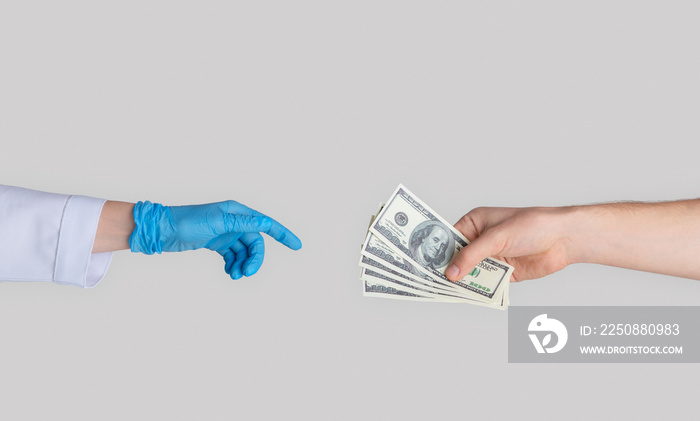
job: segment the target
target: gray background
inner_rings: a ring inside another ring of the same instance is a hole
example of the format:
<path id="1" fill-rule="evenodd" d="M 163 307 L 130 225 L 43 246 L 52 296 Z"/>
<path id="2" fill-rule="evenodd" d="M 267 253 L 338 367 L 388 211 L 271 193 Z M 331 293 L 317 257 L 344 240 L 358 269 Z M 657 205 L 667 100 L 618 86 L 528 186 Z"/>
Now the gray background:
<path id="1" fill-rule="evenodd" d="M 674 364 L 507 364 L 507 313 L 471 306 L 404 302 L 362 298 L 357 261 L 369 214 L 402 182 L 451 222 L 476 206 L 564 205 L 619 200 L 666 200 L 698 196 L 697 159 L 700 115 L 700 8 L 693 2 L 589 2 L 413 1 L 182 2 L 141 0 L 113 2 L 0 2 L 0 179 L 3 184 L 122 200 L 185 204 L 234 199 L 276 217 L 303 238 L 305 248 L 295 253 L 269 241 L 265 265 L 255 277 L 235 282 L 226 278 L 220 256 L 206 251 L 149 256 L 118 252 L 104 281 L 92 291 L 49 284 L 0 283 L 0 417 L 4 419 L 254 419 L 327 417 L 337 419 L 462 419 L 467 416 L 518 417 L 565 413 L 583 419 L 617 413 L 644 418 L 681 416 L 696 412 L 698 365 Z M 511 300 L 514 305 L 697 305 L 699 282 L 612 268 L 578 265 L 549 277 L 512 286 Z"/>

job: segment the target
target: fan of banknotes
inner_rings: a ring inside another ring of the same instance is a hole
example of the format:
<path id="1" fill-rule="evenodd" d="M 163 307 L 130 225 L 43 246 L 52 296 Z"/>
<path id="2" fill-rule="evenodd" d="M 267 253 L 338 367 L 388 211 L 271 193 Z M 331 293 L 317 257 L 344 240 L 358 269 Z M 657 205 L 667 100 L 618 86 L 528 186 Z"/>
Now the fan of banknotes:
<path id="1" fill-rule="evenodd" d="M 445 278 L 444 271 L 457 253 L 470 243 L 466 238 L 411 192 L 400 184 L 386 203 L 381 204 L 377 212 L 371 219 L 367 235 L 362 246 L 360 264 L 365 296 L 421 301 L 467 303 L 501 309 L 506 309 L 509 303 L 508 292 L 513 267 L 504 262 L 491 258 L 484 259 L 463 279 L 453 282 Z"/>

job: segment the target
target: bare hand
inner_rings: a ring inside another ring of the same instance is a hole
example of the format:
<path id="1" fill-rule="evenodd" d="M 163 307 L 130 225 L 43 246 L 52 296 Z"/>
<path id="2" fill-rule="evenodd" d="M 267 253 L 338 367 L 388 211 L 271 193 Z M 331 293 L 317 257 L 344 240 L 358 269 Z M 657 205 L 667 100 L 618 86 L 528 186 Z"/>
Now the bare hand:
<path id="1" fill-rule="evenodd" d="M 459 280 L 472 270 L 479 262 L 488 257 L 493 257 L 507 262 L 515 268 L 512 278 L 514 282 L 542 277 L 560 270 L 572 262 L 566 252 L 568 240 L 561 218 L 568 208 L 488 208 L 482 207 L 470 211 L 455 224 L 455 228 L 464 234 L 472 244 L 461 250 L 445 273 L 450 280 Z"/>

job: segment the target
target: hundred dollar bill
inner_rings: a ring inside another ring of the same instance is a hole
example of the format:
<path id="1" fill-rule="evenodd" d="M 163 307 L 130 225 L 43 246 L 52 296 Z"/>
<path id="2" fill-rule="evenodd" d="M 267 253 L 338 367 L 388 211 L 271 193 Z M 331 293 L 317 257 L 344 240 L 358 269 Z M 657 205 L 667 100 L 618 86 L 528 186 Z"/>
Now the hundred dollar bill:
<path id="1" fill-rule="evenodd" d="M 421 272 L 412 274 L 411 269 L 412 265 L 371 233 L 368 233 L 361 252 L 360 266 L 379 271 L 382 273 L 387 272 L 391 276 L 421 285 L 436 293 L 444 293 L 470 298 L 466 294 L 459 290 L 459 287 L 455 286 L 445 285 L 437 281 L 428 275 Z"/>
<path id="2" fill-rule="evenodd" d="M 426 301 L 460 302 L 460 299 L 447 297 L 441 297 L 430 293 L 419 288 L 408 285 L 379 273 L 372 270 L 363 268 L 361 278 L 365 285 L 365 296 L 368 292 L 380 292 L 383 294 L 391 294 L 392 298 L 405 299 L 406 297 L 417 298 L 421 298 Z M 367 290 L 369 285 L 370 291 Z"/>
<path id="3" fill-rule="evenodd" d="M 460 302 L 500 309 L 506 308 L 508 304 L 507 283 L 504 298 L 502 293 L 491 303 L 485 303 L 461 296 L 458 288 L 437 283 L 428 275 L 421 273 L 417 276 L 405 270 L 407 264 L 402 264 L 404 260 L 370 233 L 368 233 L 362 246 L 360 265 L 363 270 L 360 277 L 363 283 L 363 295 L 367 296 L 414 301 L 447 302 Z M 382 202 L 375 214 L 370 217 L 370 226 L 384 205 Z M 373 259 L 378 257 L 382 262 Z M 369 269 L 366 275 L 364 269 Z"/>
<path id="4" fill-rule="evenodd" d="M 403 275 L 364 255 L 361 255 L 360 265 L 362 269 L 360 278 L 363 282 L 363 296 L 375 296 L 405 300 L 434 301 L 452 302 L 456 300 L 463 301 L 471 301 L 466 298 L 459 298 L 453 291 L 454 295 L 444 294 L 445 290 L 432 287 L 428 284 L 434 282 L 426 275 L 421 275 L 429 281 L 424 283 L 411 280 L 411 274 Z M 369 231 L 362 248 L 363 250 L 368 242 L 372 243 L 371 250 L 377 250 L 381 249 L 384 255 L 393 255 L 397 261 L 401 259 L 379 241 L 371 241 L 372 235 Z M 380 202 L 377 212 L 370 217 L 370 226 L 385 204 Z"/>
<path id="5" fill-rule="evenodd" d="M 453 283 L 444 276 L 444 270 L 458 252 L 469 244 L 468 240 L 422 201 L 402 185 L 399 185 L 389 200 L 371 224 L 370 231 L 383 243 L 392 249 L 408 263 L 408 271 L 415 274 L 422 273 L 427 275 L 437 282 L 449 286 L 457 286 L 464 295 L 474 300 L 497 305 L 504 304 L 507 300 L 504 296 L 513 268 L 505 262 L 490 258 L 484 259 L 469 275 Z"/>
<path id="6" fill-rule="evenodd" d="M 364 285 L 363 295 L 415 301 L 417 297 L 419 301 L 443 302 L 452 303 L 468 303 L 474 305 L 489 307 L 503 310 L 508 307 L 507 297 L 506 300 L 501 299 L 493 303 L 488 303 L 449 295 L 432 293 L 406 284 L 390 276 L 385 275 L 379 271 L 375 271 L 363 268 L 361 279 Z M 391 298 L 386 295 L 391 293 Z"/>
<path id="7" fill-rule="evenodd" d="M 399 290 L 390 284 L 385 284 L 379 281 L 375 281 L 362 279 L 363 283 L 363 296 L 396 299 L 412 301 L 435 301 L 434 299 L 420 296 Z"/>
<path id="8" fill-rule="evenodd" d="M 502 293 L 497 296 L 492 304 L 486 303 L 463 297 L 455 288 L 438 284 L 427 275 L 422 273 L 415 275 L 405 270 L 407 263 L 390 248 L 377 239 L 373 234 L 368 233 L 363 243 L 360 266 L 382 275 L 381 279 L 370 276 L 361 276 L 364 290 L 362 295 L 415 301 L 454 302 L 455 297 L 460 302 L 500 309 L 505 309 L 508 305 L 508 283 Z M 406 289 L 406 285 L 422 290 L 416 294 L 416 289 Z M 421 294 L 425 298 L 416 298 L 412 296 Z M 376 214 L 371 217 L 369 221 L 374 221 Z M 384 205 L 379 206 L 378 214 Z M 445 295 L 449 297 L 448 301 L 444 299 Z"/>
<path id="9" fill-rule="evenodd" d="M 419 283 L 414 281 L 410 278 L 390 269 L 378 262 L 374 261 L 363 255 L 360 264 L 363 269 L 368 273 L 382 275 L 383 280 L 400 286 L 417 290 L 424 294 L 430 294 L 431 297 L 438 299 L 446 299 L 450 301 L 456 301 L 467 302 L 472 300 L 457 295 L 456 293 L 452 294 L 450 292 Z"/>
<path id="10" fill-rule="evenodd" d="M 502 300 L 494 303 L 489 303 L 461 298 L 453 297 L 447 297 L 442 294 L 438 295 L 404 285 L 391 277 L 382 275 L 378 272 L 363 268 L 361 279 L 363 282 L 363 295 L 384 298 L 391 298 L 400 300 L 421 301 L 456 303 L 468 303 L 479 306 L 483 306 L 491 308 L 503 309 L 507 308 L 508 303 Z"/>

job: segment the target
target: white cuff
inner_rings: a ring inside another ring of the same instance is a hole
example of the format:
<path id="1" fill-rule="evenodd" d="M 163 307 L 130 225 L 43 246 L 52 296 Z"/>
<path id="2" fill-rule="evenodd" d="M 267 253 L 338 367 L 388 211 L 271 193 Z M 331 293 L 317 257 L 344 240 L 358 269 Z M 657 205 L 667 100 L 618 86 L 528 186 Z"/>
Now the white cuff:
<path id="1" fill-rule="evenodd" d="M 90 288 L 95 286 L 102 280 L 106 273 L 112 258 L 112 252 L 92 254 L 93 245 L 102 208 L 106 200 L 83 196 L 70 196 L 67 201 L 63 212 L 58 240 L 53 281 L 60 284 L 74 285 L 84 288 Z"/>

